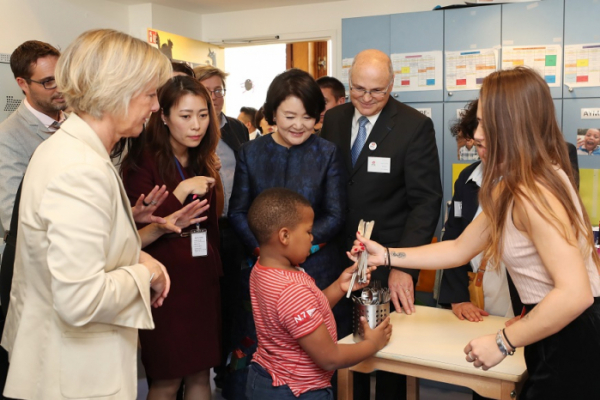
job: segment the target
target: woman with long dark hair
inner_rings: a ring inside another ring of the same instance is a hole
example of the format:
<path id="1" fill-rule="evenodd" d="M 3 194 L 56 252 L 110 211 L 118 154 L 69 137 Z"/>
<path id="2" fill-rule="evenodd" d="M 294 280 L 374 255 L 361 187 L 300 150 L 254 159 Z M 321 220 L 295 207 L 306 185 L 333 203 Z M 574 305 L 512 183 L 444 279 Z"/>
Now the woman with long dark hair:
<path id="1" fill-rule="evenodd" d="M 146 251 L 164 263 L 171 277 L 174 287 L 164 308 L 152 310 L 156 330 L 141 332 L 142 360 L 148 376 L 153 378 L 148 399 L 173 399 L 183 379 L 186 399 L 210 399 L 209 369 L 219 363 L 220 326 L 219 307 L 219 278 L 221 271 L 218 243 L 218 231 L 214 184 L 217 176 L 215 151 L 220 135 L 210 93 L 195 79 L 185 76 L 172 77 L 159 91 L 160 112 L 154 114 L 148 123 L 145 141 L 136 141 L 123 163 L 124 184 L 131 202 L 156 185 L 166 185 L 170 194 L 156 212 L 160 215 L 168 215 L 199 199 L 207 199 L 210 207 L 206 214 L 206 221 L 186 229 L 180 234 L 163 234 L 145 247 Z"/>

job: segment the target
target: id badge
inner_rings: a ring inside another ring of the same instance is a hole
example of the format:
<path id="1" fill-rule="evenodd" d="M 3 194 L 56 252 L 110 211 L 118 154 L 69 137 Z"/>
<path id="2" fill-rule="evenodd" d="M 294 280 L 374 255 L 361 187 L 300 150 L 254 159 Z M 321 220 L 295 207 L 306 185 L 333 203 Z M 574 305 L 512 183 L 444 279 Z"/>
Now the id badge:
<path id="1" fill-rule="evenodd" d="M 191 242 L 191 249 L 193 257 L 206 257 L 208 253 L 207 252 L 207 229 L 195 229 L 190 232 Z"/>
<path id="2" fill-rule="evenodd" d="M 454 201 L 454 217 L 457 218 L 462 218 L 462 201 Z"/>
<path id="3" fill-rule="evenodd" d="M 367 171 L 373 173 L 390 173 L 391 169 L 391 158 L 387 157 L 368 157 L 368 166 Z"/>

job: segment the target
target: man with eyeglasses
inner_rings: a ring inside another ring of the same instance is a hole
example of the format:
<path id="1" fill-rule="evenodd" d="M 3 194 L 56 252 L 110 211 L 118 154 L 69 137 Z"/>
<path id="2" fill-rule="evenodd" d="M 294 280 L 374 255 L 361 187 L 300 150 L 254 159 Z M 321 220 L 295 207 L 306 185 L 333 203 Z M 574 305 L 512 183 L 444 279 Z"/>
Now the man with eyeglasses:
<path id="1" fill-rule="evenodd" d="M 38 145 L 54 133 L 66 117 L 63 111 L 66 107 L 66 103 L 57 89 L 54 77 L 55 66 L 60 53 L 57 49 L 46 43 L 38 41 L 26 41 L 11 54 L 10 65 L 17 83 L 25 95 L 25 98 L 15 112 L 0 124 L 0 219 L 5 240 L 14 245 L 10 240 L 16 240 L 15 235 L 9 236 L 9 232 L 16 194 L 32 155 Z M 0 394 L 3 390 L 8 367 L 8 356 L 4 349 L 0 349 Z M 12 268 L 7 268 L 2 277 L 2 286 L 6 293 L 0 293 L 3 303 L 7 303 L 9 294 L 6 288 L 12 276 Z M 7 249 L 3 265 L 12 266 L 14 252 Z M 4 329 L 4 313 L 0 313 L 0 332 Z M 8 304 L 2 304 L 4 312 Z"/>
<path id="2" fill-rule="evenodd" d="M 389 247 L 412 247 L 430 243 L 434 235 L 440 212 L 442 193 L 438 152 L 433 124 L 430 118 L 390 97 L 394 84 L 394 73 L 391 61 L 387 54 L 373 49 L 363 51 L 355 57 L 349 75 L 350 97 L 351 103 L 340 105 L 325 113 L 321 136 L 338 145 L 348 170 L 348 211 L 346 219 L 345 240 L 346 248 L 350 249 L 355 238 L 360 219 L 376 221 L 371 238 Z M 389 286 L 396 312 L 414 313 L 414 291 L 419 271 L 390 269 L 381 266 L 372 275 L 372 280 L 381 281 L 382 285 Z M 406 377 L 378 371 L 377 378 L 376 399 L 406 399 Z M 369 375 L 355 374 L 355 398 L 369 398 Z M 339 338 L 350 332 L 339 332 Z"/>
<path id="3" fill-rule="evenodd" d="M 194 68 L 195 76 L 210 92 L 221 130 L 221 138 L 216 150 L 221 162 L 220 176 L 223 190 L 223 211 L 219 219 L 220 241 L 220 253 L 224 276 L 221 279 L 222 341 L 222 366 L 215 368 L 216 375 L 215 383 L 218 387 L 222 387 L 226 366 L 227 357 L 239 344 L 231 342 L 232 330 L 236 309 L 241 303 L 239 299 L 241 266 L 245 252 L 244 247 L 234 231 L 229 225 L 227 217 L 228 207 L 232 189 L 238 151 L 243 144 L 249 141 L 249 132 L 242 122 L 223 113 L 224 99 L 226 92 L 225 82 L 227 74 L 218 68 L 209 65 Z"/>
<path id="4" fill-rule="evenodd" d="M 16 192 L 25 172 L 31 156 L 40 143 L 51 136 L 58 128 L 65 117 L 66 104 L 57 88 L 54 78 L 55 66 L 60 53 L 57 49 L 46 43 L 38 41 L 27 41 L 19 46 L 12 54 L 10 60 L 10 65 L 16 81 L 26 97 L 16 111 L 0 124 L 0 219 L 5 233 L 9 230 Z"/>

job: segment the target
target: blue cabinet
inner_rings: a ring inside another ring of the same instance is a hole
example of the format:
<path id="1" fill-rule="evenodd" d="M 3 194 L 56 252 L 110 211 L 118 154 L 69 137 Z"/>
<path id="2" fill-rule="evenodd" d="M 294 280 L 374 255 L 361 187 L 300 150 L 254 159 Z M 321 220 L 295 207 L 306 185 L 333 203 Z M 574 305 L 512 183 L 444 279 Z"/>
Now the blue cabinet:
<path id="1" fill-rule="evenodd" d="M 564 0 L 543 0 L 545 1 L 506 4 L 502 5 L 502 46 L 557 45 L 561 46 L 561 58 L 562 60 L 564 8 Z M 558 72 L 555 79 L 561 81 L 561 86 L 550 88 L 553 98 L 562 98 L 562 61 L 554 59 L 555 67 Z M 550 72 L 552 61 L 549 57 L 545 62 Z M 548 72 L 547 81 L 552 84 L 552 74 Z"/>
<path id="2" fill-rule="evenodd" d="M 407 13 L 391 15 L 390 27 L 391 36 L 390 49 L 390 54 L 420 53 L 436 51 L 440 53 L 440 61 L 443 61 L 443 12 L 418 12 L 416 13 Z M 400 91 L 392 93 L 395 98 L 403 102 L 422 102 L 443 101 L 443 71 L 440 71 L 439 78 L 439 85 L 440 89 L 436 90 L 414 91 Z M 440 62 L 440 66 L 443 70 L 443 62 Z M 433 86 L 436 82 L 428 82 Z M 400 83 L 396 81 L 396 86 Z"/>
<path id="3" fill-rule="evenodd" d="M 495 48 L 499 49 L 501 45 L 501 5 L 490 6 L 469 8 L 453 9 L 445 11 L 444 26 L 444 42 L 445 52 L 461 52 Z M 478 97 L 479 90 L 451 91 L 444 90 L 444 101 L 457 101 L 466 102 L 474 98 Z M 500 52 L 497 61 L 499 63 Z M 445 82 L 445 88 L 448 82 Z"/>
<path id="4" fill-rule="evenodd" d="M 600 29 L 598 23 L 600 19 L 600 1 L 596 0 L 565 0 L 565 7 L 564 32 L 564 46 L 580 44 L 600 44 Z M 600 97 L 600 87 L 570 87 L 569 77 L 565 75 L 565 79 L 563 87 L 563 98 L 567 99 L 597 97 Z"/>
<path id="5" fill-rule="evenodd" d="M 378 16 L 342 19 L 342 33 L 343 37 L 342 44 L 342 59 L 353 58 L 361 51 L 368 49 L 378 49 L 389 55 L 390 52 L 390 15 Z"/>
<path id="6" fill-rule="evenodd" d="M 443 128 L 444 122 L 444 110 L 443 103 L 439 102 L 433 102 L 429 103 L 405 103 L 408 105 L 416 109 L 431 118 L 433 122 L 436 135 L 436 143 L 438 150 L 440 165 L 440 176 L 443 184 L 444 180 L 444 167 L 443 163 L 444 147 L 444 132 Z M 438 238 L 441 232 L 443 218 L 439 219 L 435 234 Z M 443 216 L 444 207 L 442 204 L 442 209 L 440 215 Z"/>

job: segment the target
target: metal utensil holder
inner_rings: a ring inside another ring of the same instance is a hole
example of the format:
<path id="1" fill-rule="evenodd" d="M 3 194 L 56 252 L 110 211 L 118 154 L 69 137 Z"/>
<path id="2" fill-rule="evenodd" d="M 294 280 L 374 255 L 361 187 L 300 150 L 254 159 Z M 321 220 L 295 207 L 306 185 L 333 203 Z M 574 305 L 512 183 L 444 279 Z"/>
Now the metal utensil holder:
<path id="1" fill-rule="evenodd" d="M 390 302 L 377 305 L 368 305 L 354 304 L 353 313 L 353 340 L 358 343 L 364 339 L 364 331 L 360 322 L 360 317 L 362 316 L 366 318 L 369 326 L 373 329 L 379 325 L 390 313 Z"/>

